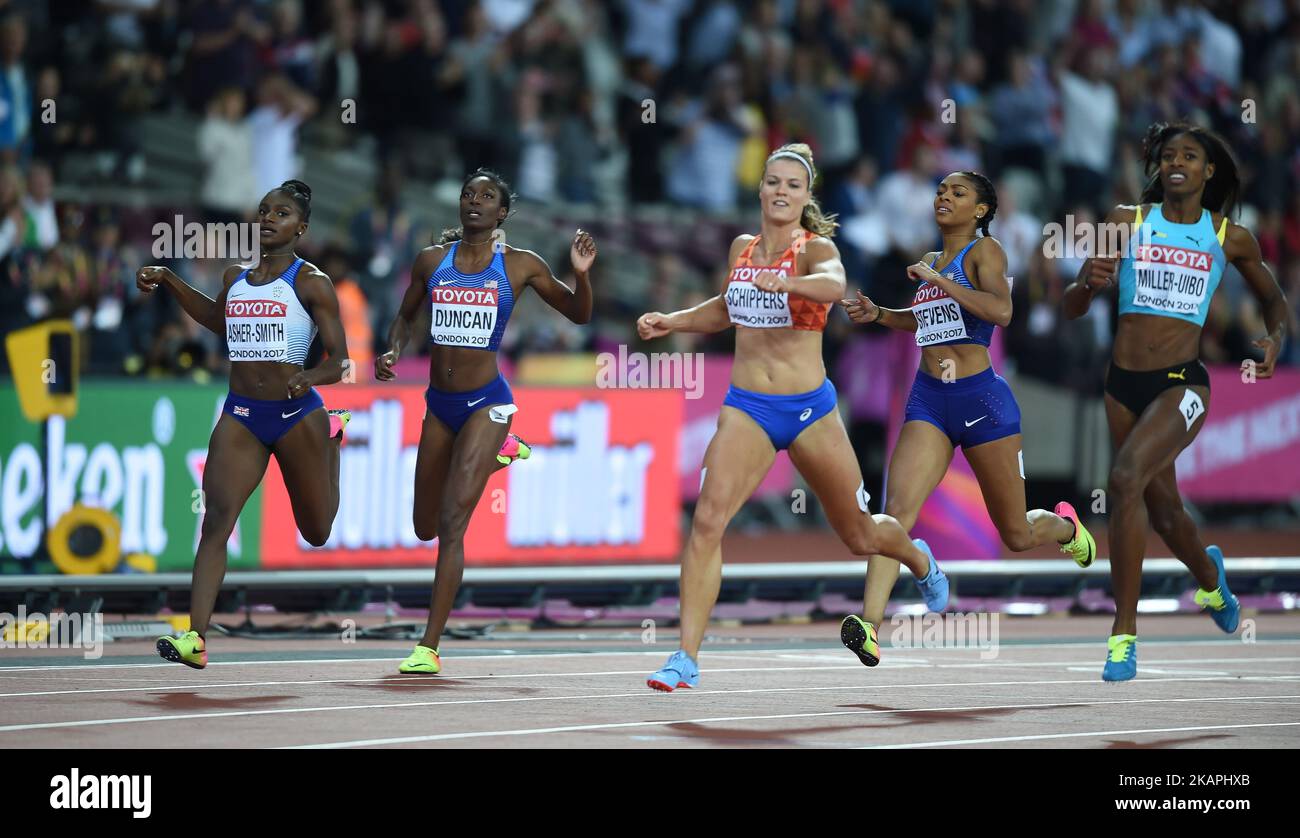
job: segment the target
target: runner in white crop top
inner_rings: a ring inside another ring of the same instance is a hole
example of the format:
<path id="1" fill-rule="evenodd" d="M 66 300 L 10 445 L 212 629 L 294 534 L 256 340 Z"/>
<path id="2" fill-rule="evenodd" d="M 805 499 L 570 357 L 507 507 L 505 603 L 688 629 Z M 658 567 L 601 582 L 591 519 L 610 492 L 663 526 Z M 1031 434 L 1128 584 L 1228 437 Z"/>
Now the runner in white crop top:
<path id="1" fill-rule="evenodd" d="M 261 259 L 255 267 L 232 266 L 224 273 L 222 290 L 215 301 L 189 285 L 167 267 L 142 267 L 136 285 L 145 294 L 164 284 L 191 318 L 227 340 L 231 359 L 230 391 L 212 435 L 203 475 L 203 518 L 193 577 L 190 632 L 179 638 L 161 637 L 157 645 L 162 657 L 199 669 L 206 665 L 205 633 L 226 568 L 226 544 L 244 504 L 261 481 L 271 455 L 275 454 L 304 543 L 319 547 L 328 539 L 339 503 L 339 452 L 347 411 L 328 412 L 314 386 L 339 382 L 350 367 L 333 284 L 323 272 L 294 254 L 295 245 L 307 229 L 310 212 L 310 188 L 295 179 L 266 194 L 258 208 Z M 323 360 L 310 370 L 303 366 L 317 329 L 326 354 Z"/>

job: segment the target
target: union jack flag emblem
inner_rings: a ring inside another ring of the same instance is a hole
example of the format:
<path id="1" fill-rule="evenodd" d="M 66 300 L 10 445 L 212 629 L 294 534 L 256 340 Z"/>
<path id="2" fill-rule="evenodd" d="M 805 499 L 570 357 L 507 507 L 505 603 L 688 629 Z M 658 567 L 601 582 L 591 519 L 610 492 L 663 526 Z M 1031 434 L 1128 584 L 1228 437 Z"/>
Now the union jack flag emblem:
<path id="1" fill-rule="evenodd" d="M 250 411 L 248 407 L 242 406 L 234 406 L 233 411 L 234 415 L 244 417 L 250 417 Z"/>

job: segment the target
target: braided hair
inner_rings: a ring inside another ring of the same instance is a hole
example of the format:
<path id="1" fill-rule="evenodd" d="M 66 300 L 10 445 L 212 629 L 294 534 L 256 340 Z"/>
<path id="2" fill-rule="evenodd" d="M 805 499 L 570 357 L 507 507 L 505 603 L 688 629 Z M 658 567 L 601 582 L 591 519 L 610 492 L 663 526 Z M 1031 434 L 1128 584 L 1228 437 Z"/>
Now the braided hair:
<path id="1" fill-rule="evenodd" d="M 992 182 L 988 177 L 980 173 L 972 171 L 960 171 L 956 174 L 972 182 L 976 193 L 977 203 L 986 204 L 989 209 L 983 216 L 977 219 L 977 227 L 981 234 L 986 237 L 990 235 L 989 228 L 998 208 L 998 198 Z"/>
<path id="2" fill-rule="evenodd" d="M 300 212 L 304 222 L 309 221 L 311 210 L 311 198 L 312 190 L 305 182 L 295 179 L 285 181 L 273 191 L 281 191 L 288 195 Z"/>
<path id="3" fill-rule="evenodd" d="M 512 200 L 518 197 L 511 191 L 511 187 L 502 175 L 493 170 L 481 167 L 467 176 L 462 183 L 462 192 L 469 183 L 478 178 L 483 177 L 488 179 L 496 186 L 500 196 L 501 206 L 507 210 L 507 218 L 509 217 Z M 445 228 L 438 237 L 437 244 L 448 244 L 462 239 L 464 234 L 463 227 Z M 496 226 L 500 227 L 505 221 L 501 221 Z"/>

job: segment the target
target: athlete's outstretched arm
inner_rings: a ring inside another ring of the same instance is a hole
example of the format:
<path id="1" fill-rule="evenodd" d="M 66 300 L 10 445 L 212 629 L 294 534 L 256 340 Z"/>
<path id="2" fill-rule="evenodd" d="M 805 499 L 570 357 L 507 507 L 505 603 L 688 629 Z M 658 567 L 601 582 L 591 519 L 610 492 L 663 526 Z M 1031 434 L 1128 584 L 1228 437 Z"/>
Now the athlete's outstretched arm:
<path id="1" fill-rule="evenodd" d="M 845 299 L 838 301 L 854 323 L 865 325 L 875 324 L 901 331 L 913 332 L 917 331 L 917 320 L 911 309 L 890 309 L 879 306 L 859 291 L 855 291 L 856 299 Z"/>
<path id="2" fill-rule="evenodd" d="M 345 335 L 340 319 L 337 296 L 330 278 L 318 269 L 313 268 L 310 272 L 300 271 L 295 281 L 295 290 L 299 300 L 308 311 L 316 325 L 327 356 L 317 366 L 297 373 L 288 382 L 288 398 L 297 398 L 303 395 L 313 386 L 331 384 L 341 381 L 349 361 Z"/>
<path id="3" fill-rule="evenodd" d="M 426 283 L 444 254 L 444 246 L 436 245 L 422 250 L 411 269 L 410 282 L 388 333 L 388 350 L 375 359 L 375 375 L 377 380 L 388 381 L 394 378 L 393 368 L 410 337 L 414 321 L 427 294 Z"/>
<path id="4" fill-rule="evenodd" d="M 724 299 L 720 295 L 712 298 L 691 308 L 667 314 L 651 312 L 642 315 L 637 322 L 638 334 L 644 341 L 664 336 L 673 332 L 704 333 L 716 333 L 731 326 L 730 316 Z"/>
<path id="5" fill-rule="evenodd" d="M 150 293 L 162 283 L 172 291 L 184 311 L 198 323 L 216 334 L 221 335 L 224 329 L 224 309 L 228 290 L 243 269 L 240 265 L 232 265 L 223 273 L 223 288 L 215 301 L 187 283 L 170 269 L 162 266 L 148 266 L 141 268 L 137 275 L 137 289 L 144 293 Z"/>
<path id="6" fill-rule="evenodd" d="M 1097 291 L 1111 287 L 1115 282 L 1121 254 L 1106 254 L 1091 257 L 1084 262 L 1074 283 L 1070 284 L 1064 292 L 1063 307 L 1066 319 L 1076 319 L 1086 314 Z M 1129 205 L 1118 205 L 1106 216 L 1105 225 L 1132 224 L 1136 217 L 1135 206 Z"/>
<path id="7" fill-rule="evenodd" d="M 1268 266 L 1264 263 L 1258 242 L 1251 232 L 1242 226 L 1232 223 L 1225 238 L 1225 257 L 1240 271 L 1260 305 L 1269 331 L 1267 336 L 1253 342 L 1255 346 L 1265 351 L 1265 359 L 1256 366 L 1255 374 L 1258 379 L 1272 377 L 1275 362 L 1283 347 L 1290 316 L 1287 302 L 1284 294 Z"/>
<path id="8" fill-rule="evenodd" d="M 717 333 L 731 326 L 730 315 L 723 297 L 719 294 L 691 308 L 670 313 L 650 312 L 642 315 L 637 322 L 638 334 L 644 341 L 664 336 L 674 332 L 703 333 Z M 730 248 L 727 264 L 729 272 L 740 254 L 754 237 L 742 234 L 734 239 Z"/>
<path id="9" fill-rule="evenodd" d="M 820 303 L 836 303 L 844 297 L 846 288 L 846 278 L 838 249 L 830 239 L 820 237 L 810 240 L 805 246 L 802 256 L 806 272 L 800 275 L 783 279 L 772 270 L 760 271 L 754 280 L 754 285 L 762 290 L 776 292 L 787 292 Z"/>
<path id="10" fill-rule="evenodd" d="M 1006 278 L 1007 261 L 1005 252 L 998 241 L 990 238 L 988 244 L 976 244 L 968 254 L 967 261 L 975 289 L 968 288 L 940 273 L 924 261 L 919 261 L 907 269 L 909 277 L 940 287 L 963 308 L 981 319 L 1006 327 L 1010 323 L 1012 312 L 1010 286 Z"/>
<path id="11" fill-rule="evenodd" d="M 575 234 L 570 253 L 575 279 L 575 289 L 571 289 L 555 277 L 544 260 L 534 252 L 521 250 L 511 251 L 517 263 L 521 262 L 526 267 L 525 284 L 534 288 L 540 297 L 551 307 L 576 324 L 585 324 L 591 321 L 593 301 L 589 277 L 589 271 L 597 252 L 594 240 L 590 234 L 578 229 Z"/>

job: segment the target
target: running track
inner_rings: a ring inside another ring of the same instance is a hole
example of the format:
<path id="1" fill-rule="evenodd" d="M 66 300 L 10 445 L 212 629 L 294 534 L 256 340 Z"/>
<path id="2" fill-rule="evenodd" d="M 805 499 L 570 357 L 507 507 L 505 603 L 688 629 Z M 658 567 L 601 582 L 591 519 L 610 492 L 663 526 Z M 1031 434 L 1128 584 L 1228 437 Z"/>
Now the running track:
<path id="1" fill-rule="evenodd" d="M 643 645 L 639 630 L 542 631 L 444 643 L 443 676 L 399 676 L 394 669 L 411 644 L 388 641 L 212 639 L 209 669 L 195 671 L 157 659 L 149 641 L 112 642 L 95 662 L 72 650 L 0 650 L 0 748 L 264 747 L 277 748 L 441 747 L 791 747 L 824 748 L 1059 747 L 1096 748 L 1203 747 L 1300 748 L 1300 614 L 1256 616 L 1254 643 L 1217 634 L 1205 616 L 1144 616 L 1137 682 L 1110 686 L 1098 680 L 1110 618 L 1001 618 L 998 657 L 987 661 L 970 649 L 886 649 L 881 667 L 865 669 L 839 643 L 835 623 L 714 628 L 705 647 L 701 689 L 662 694 L 646 689 L 644 679 L 675 647 L 675 635 L 661 630 L 655 645 Z"/>

